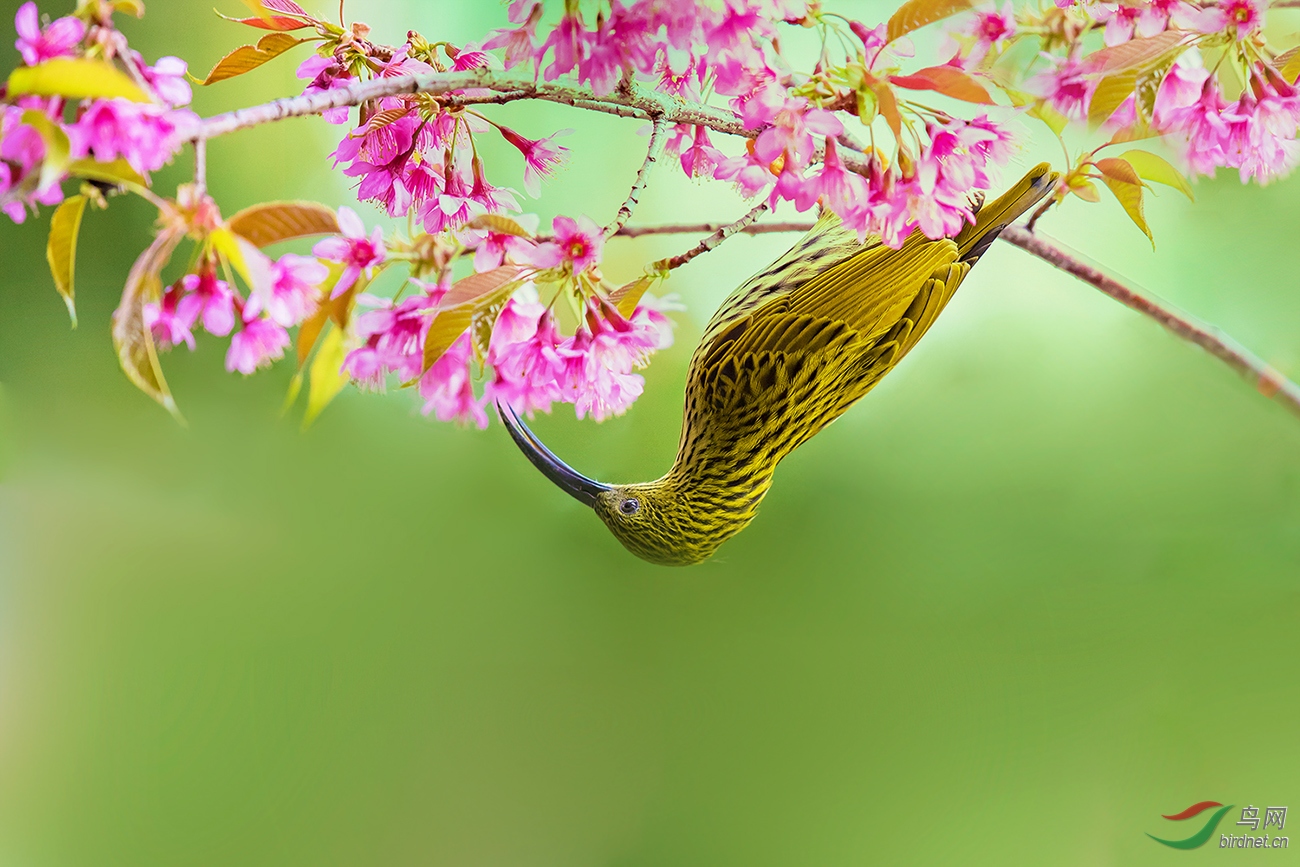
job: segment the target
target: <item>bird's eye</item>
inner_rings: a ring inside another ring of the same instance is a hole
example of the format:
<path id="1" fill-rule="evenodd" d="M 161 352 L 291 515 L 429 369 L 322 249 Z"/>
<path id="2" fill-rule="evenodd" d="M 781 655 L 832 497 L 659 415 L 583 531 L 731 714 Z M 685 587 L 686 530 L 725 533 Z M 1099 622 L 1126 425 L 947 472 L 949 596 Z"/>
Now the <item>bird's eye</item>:
<path id="1" fill-rule="evenodd" d="M 640 502 L 635 498 L 628 498 L 621 501 L 619 508 L 620 512 L 625 516 L 632 516 L 638 513 L 640 509 Z"/>

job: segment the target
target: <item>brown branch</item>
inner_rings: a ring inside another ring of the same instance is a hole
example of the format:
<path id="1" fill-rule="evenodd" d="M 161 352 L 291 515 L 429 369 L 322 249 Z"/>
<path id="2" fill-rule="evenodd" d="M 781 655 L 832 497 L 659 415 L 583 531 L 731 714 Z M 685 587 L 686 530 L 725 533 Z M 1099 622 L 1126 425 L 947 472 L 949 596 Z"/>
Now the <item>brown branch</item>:
<path id="1" fill-rule="evenodd" d="M 1177 337 L 1200 347 L 1235 370 L 1267 397 L 1278 401 L 1300 415 L 1300 385 L 1289 379 L 1218 328 L 1205 324 L 1157 299 L 1144 294 L 1112 277 L 1049 240 L 1020 227 L 1009 227 L 1001 233 L 1000 238 L 1084 282 L 1131 309 L 1154 320 Z M 752 212 L 734 224 L 694 223 L 625 227 L 618 234 L 621 238 L 668 234 L 691 234 L 713 230 L 715 234 L 687 253 L 664 262 L 674 268 L 711 249 L 733 234 L 757 234 L 806 232 L 812 228 L 812 223 L 792 221 L 750 225 L 758 215 Z"/>
<path id="2" fill-rule="evenodd" d="M 1147 296 L 1111 277 L 1044 238 L 1016 226 L 1002 231 L 1001 239 L 1034 255 L 1097 289 L 1128 307 L 1153 319 L 1176 336 L 1200 347 L 1228 365 L 1250 382 L 1264 395 L 1282 403 L 1295 413 L 1300 414 L 1300 387 L 1219 329 L 1197 321 L 1154 298 Z"/>
<path id="3" fill-rule="evenodd" d="M 770 208 L 766 203 L 760 203 L 737 221 L 722 226 L 691 249 L 679 255 L 660 260 L 651 266 L 652 271 L 666 272 L 682 266 L 702 254 L 710 251 L 735 234 L 742 232 Z"/>
<path id="4" fill-rule="evenodd" d="M 630 219 L 648 182 L 649 172 L 662 154 L 666 144 L 665 138 L 669 125 L 667 121 L 660 117 L 654 120 L 645 158 L 636 176 L 628 196 L 619 209 L 613 222 L 605 228 L 604 235 L 608 238 L 619 232 Z"/>

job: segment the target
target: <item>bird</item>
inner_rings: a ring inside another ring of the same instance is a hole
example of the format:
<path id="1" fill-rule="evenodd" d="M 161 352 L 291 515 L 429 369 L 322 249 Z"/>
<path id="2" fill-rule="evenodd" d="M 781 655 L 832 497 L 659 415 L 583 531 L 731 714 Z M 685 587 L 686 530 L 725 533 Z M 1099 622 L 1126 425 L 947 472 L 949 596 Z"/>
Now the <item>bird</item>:
<path id="1" fill-rule="evenodd" d="M 612 485 L 583 476 L 551 452 L 506 402 L 496 407 L 514 442 L 537 469 L 560 488 L 594 510 L 615 537 L 634 555 L 655 564 L 681 566 L 701 563 L 753 520 L 781 460 L 845 412 L 891 371 L 929 329 L 971 269 L 1003 229 L 1054 190 L 1059 176 L 1045 162 L 1033 168 L 1007 192 L 988 204 L 973 196 L 974 220 L 952 238 L 931 239 L 915 229 L 896 250 L 873 237 L 862 240 L 827 208 L 809 233 L 771 265 L 734 290 L 710 320 L 689 364 L 681 438 L 674 463 L 663 477 L 646 483 Z"/>

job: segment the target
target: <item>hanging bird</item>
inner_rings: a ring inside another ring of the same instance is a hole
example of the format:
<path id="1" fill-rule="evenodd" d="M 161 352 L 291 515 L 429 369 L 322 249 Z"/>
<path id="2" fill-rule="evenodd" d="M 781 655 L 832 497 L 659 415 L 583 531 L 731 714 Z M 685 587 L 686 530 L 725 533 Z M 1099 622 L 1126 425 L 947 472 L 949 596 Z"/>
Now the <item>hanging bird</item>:
<path id="1" fill-rule="evenodd" d="M 688 565 L 703 561 L 753 519 L 780 460 L 842 414 L 892 370 L 932 325 L 969 271 L 1005 227 L 1051 192 L 1058 178 L 1046 163 L 1036 166 L 1005 195 L 979 208 L 975 220 L 952 239 L 931 240 L 915 230 L 898 251 L 871 237 L 864 244 L 829 211 L 788 253 L 733 292 L 709 323 L 689 366 L 682 433 L 675 463 L 661 479 L 641 484 L 609 485 L 585 477 L 557 458 L 505 404 L 497 407 L 514 441 L 542 473 L 572 496 L 591 507 L 626 548 L 643 559 L 663 565 Z"/>

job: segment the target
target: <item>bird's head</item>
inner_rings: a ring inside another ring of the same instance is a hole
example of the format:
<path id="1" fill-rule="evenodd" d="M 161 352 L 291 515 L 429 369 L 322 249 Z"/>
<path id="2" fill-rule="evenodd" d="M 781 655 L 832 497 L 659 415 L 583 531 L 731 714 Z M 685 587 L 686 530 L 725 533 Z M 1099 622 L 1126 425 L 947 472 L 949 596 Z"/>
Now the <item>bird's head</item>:
<path id="1" fill-rule="evenodd" d="M 630 552 L 647 561 L 661 565 L 683 566 L 698 563 L 708 558 L 725 539 L 741 528 L 742 523 L 734 529 L 712 526 L 712 522 L 699 520 L 691 508 L 688 494 L 666 480 L 638 484 L 614 485 L 599 482 L 579 473 L 553 454 L 506 404 L 497 404 L 500 417 L 517 445 L 534 466 L 563 491 L 593 509 L 614 535 Z"/>

